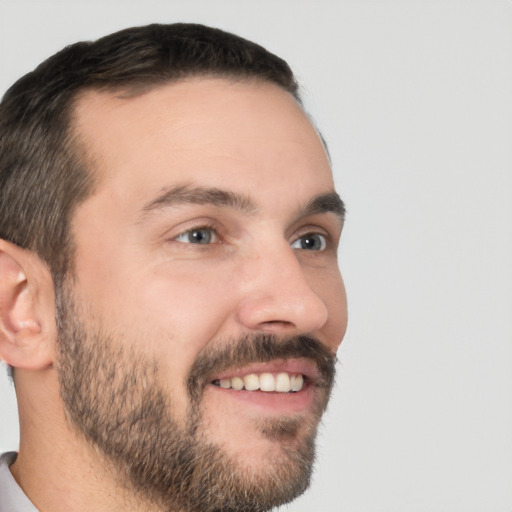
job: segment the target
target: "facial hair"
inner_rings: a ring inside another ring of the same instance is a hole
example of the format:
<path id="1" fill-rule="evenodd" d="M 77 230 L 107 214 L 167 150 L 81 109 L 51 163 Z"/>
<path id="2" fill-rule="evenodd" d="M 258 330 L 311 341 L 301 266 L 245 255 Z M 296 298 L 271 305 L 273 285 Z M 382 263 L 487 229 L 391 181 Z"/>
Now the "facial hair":
<path id="1" fill-rule="evenodd" d="M 106 460 L 106 467 L 114 467 L 115 473 L 140 501 L 150 503 L 163 511 L 184 510 L 191 512 L 262 512 L 292 500 L 303 492 L 309 485 L 314 457 L 314 441 L 319 418 L 326 406 L 333 383 L 335 357 L 314 338 L 300 337 L 283 340 L 261 335 L 226 341 L 207 348 L 198 354 L 188 373 L 186 384 L 189 404 L 184 428 L 172 415 L 172 394 L 160 385 L 158 362 L 138 351 L 125 339 L 99 329 L 87 328 L 83 319 L 85 315 L 77 306 L 67 286 L 57 292 L 58 359 L 57 364 L 61 396 L 69 423 Z M 231 367 L 291 357 L 307 357 L 317 364 L 320 376 L 314 414 L 299 445 L 293 448 L 281 441 L 292 438 L 304 430 L 302 419 L 293 416 L 262 420 L 257 425 L 260 434 L 280 444 L 266 470 L 250 473 L 209 438 L 207 426 L 201 413 L 201 402 L 209 375 Z"/>

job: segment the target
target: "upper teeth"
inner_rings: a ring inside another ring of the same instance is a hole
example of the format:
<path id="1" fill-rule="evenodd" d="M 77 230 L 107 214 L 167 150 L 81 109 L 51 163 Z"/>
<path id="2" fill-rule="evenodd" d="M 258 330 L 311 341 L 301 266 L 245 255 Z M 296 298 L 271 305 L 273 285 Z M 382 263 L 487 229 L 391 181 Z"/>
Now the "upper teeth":
<path id="1" fill-rule="evenodd" d="M 236 377 L 224 379 L 219 379 L 213 383 L 223 388 L 229 389 L 254 391 L 258 390 L 268 392 L 283 392 L 283 393 L 300 391 L 303 386 L 303 377 L 301 374 L 295 375 L 291 375 L 287 373 L 280 373 L 274 376 L 272 373 L 263 373 L 259 374 L 250 374 L 243 377 Z"/>

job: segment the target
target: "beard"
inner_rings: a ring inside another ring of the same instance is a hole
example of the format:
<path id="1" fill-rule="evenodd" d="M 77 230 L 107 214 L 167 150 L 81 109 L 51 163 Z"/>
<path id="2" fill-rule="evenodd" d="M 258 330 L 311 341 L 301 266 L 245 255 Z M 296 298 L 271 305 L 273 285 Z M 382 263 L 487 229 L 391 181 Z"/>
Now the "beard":
<path id="1" fill-rule="evenodd" d="M 322 344 L 313 338 L 302 336 L 284 340 L 262 335 L 246 337 L 209 346 L 198 354 L 186 377 L 188 404 L 185 421 L 178 421 L 173 416 L 172 392 L 162 387 L 158 362 L 132 346 L 121 336 L 85 327 L 84 314 L 77 306 L 69 289 L 65 286 L 57 292 L 58 355 L 57 366 L 61 396 L 69 423 L 102 458 L 118 482 L 139 501 L 163 511 L 184 510 L 191 512 L 263 512 L 290 501 L 302 494 L 309 485 L 314 457 L 314 442 L 319 419 L 326 406 L 333 385 L 335 358 Z M 321 378 L 316 383 L 314 413 L 308 418 L 288 416 L 261 420 L 255 425 L 259 434 L 276 443 L 264 470 L 251 471 L 208 437 L 208 422 L 203 418 L 202 405 L 203 392 L 210 383 L 209 376 L 225 369 L 248 364 L 294 357 L 307 357 L 317 364 Z"/>

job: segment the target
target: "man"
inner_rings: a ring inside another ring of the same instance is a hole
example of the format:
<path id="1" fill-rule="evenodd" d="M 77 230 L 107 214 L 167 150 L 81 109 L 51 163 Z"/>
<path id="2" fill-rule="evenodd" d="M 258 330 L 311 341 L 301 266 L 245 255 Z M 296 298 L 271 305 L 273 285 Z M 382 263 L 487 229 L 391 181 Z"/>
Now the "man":
<path id="1" fill-rule="evenodd" d="M 307 488 L 314 454 L 315 433 L 333 382 L 335 354 L 346 328 L 346 296 L 337 263 L 337 249 L 344 216 L 344 205 L 335 191 L 329 161 L 322 140 L 302 109 L 294 77 L 286 63 L 255 44 L 218 30 L 196 25 L 177 24 L 131 28 L 90 43 L 72 44 L 14 84 L 0 105 L 0 357 L 12 367 L 20 414 L 20 453 L 3 455 L 0 470 L 0 511 L 264 511 L 291 500 Z"/>

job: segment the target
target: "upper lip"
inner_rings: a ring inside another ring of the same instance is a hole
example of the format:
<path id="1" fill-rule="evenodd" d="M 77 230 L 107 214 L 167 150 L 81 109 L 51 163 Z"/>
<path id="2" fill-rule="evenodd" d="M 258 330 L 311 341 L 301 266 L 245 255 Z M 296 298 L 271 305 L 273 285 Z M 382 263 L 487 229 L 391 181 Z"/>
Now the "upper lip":
<path id="1" fill-rule="evenodd" d="M 275 374 L 282 373 L 288 373 L 294 375 L 301 374 L 313 383 L 318 380 L 320 376 L 317 365 L 311 360 L 304 358 L 294 358 L 290 359 L 282 359 L 265 362 L 252 363 L 241 367 L 227 369 L 211 376 L 210 382 L 222 379 L 229 379 L 235 377 L 242 377 L 251 374 L 271 373 Z"/>

